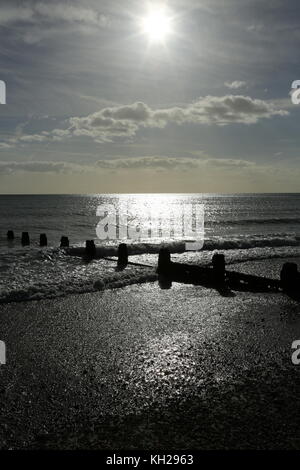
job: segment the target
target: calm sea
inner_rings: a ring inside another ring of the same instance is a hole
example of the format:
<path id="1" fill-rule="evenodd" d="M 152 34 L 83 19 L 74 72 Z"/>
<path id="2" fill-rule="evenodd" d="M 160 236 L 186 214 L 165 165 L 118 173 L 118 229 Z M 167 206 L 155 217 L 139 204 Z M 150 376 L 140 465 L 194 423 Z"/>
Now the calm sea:
<path id="1" fill-rule="evenodd" d="M 300 256 L 300 194 L 275 194 L 219 195 L 207 194 L 187 195 L 149 195 L 24 195 L 0 196 L 0 222 L 1 226 L 0 241 L 0 302 L 62 296 L 72 293 L 93 291 L 95 281 L 102 281 L 104 286 L 120 287 L 131 282 L 137 282 L 142 275 L 145 279 L 145 272 L 137 268 L 119 273 L 115 272 L 114 265 L 104 260 L 97 260 L 87 263 L 79 257 L 70 257 L 58 248 L 61 236 L 69 236 L 71 246 L 83 246 L 86 239 L 94 239 L 97 245 L 105 247 L 109 244 L 110 250 L 118 245 L 118 240 L 102 241 L 97 239 L 96 228 L 100 220 L 96 210 L 109 204 L 121 212 L 129 208 L 129 223 L 134 227 L 138 220 L 145 227 L 155 229 L 156 238 L 134 242 L 137 259 L 155 266 L 156 258 L 148 243 L 157 244 L 157 250 L 161 242 L 168 243 L 175 254 L 184 252 L 184 240 L 174 239 L 159 231 L 174 208 L 191 205 L 203 205 L 205 237 L 204 248 L 197 255 L 200 261 L 206 261 L 211 255 L 212 250 L 226 250 L 226 258 L 230 261 L 248 260 L 277 257 Z M 20 239 L 22 231 L 29 231 L 31 242 L 30 247 L 21 247 Z M 46 233 L 48 238 L 48 248 L 40 248 L 38 242 L 40 233 Z M 7 230 L 14 230 L 16 238 L 13 243 L 8 243 L 6 239 Z M 175 226 L 181 224 L 181 216 L 175 212 Z M 149 210 L 152 215 L 151 222 L 149 218 Z"/>

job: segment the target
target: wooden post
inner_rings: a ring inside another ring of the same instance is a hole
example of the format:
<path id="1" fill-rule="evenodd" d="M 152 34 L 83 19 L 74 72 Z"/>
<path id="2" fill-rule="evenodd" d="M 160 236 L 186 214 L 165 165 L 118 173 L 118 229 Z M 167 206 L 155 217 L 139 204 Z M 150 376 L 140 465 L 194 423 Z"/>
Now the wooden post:
<path id="1" fill-rule="evenodd" d="M 46 246 L 47 246 L 47 238 L 46 234 L 40 234 L 40 245 L 41 247 Z"/>
<path id="2" fill-rule="evenodd" d="M 120 266 L 124 267 L 127 266 L 128 262 L 128 249 L 126 244 L 124 243 L 123 243 L 118 246 L 118 261 L 117 263 L 120 268 Z"/>
<path id="3" fill-rule="evenodd" d="M 11 240 L 10 241 L 14 240 L 14 232 L 11 230 L 10 229 L 7 233 L 7 240 Z"/>
<path id="4" fill-rule="evenodd" d="M 21 242 L 23 246 L 31 245 L 30 244 L 30 240 L 28 232 L 22 232 Z"/>
<path id="5" fill-rule="evenodd" d="M 69 247 L 69 241 L 68 237 L 64 236 L 62 236 L 61 239 L 60 245 L 61 249 L 63 247 Z"/>
<path id="6" fill-rule="evenodd" d="M 286 262 L 288 263 L 284 263 L 280 274 L 281 286 L 282 287 L 284 291 L 288 291 L 292 292 L 297 290 L 298 288 L 298 279 L 299 281 L 298 267 L 296 263 Z"/>
<path id="7" fill-rule="evenodd" d="M 212 258 L 213 272 L 213 281 L 217 284 L 224 284 L 225 280 L 225 258 L 223 254 L 221 254 L 215 253 Z"/>
<path id="8" fill-rule="evenodd" d="M 162 273 L 170 270 L 171 264 L 171 259 L 170 252 L 168 248 L 161 248 L 159 252 L 158 263 L 158 269 L 157 269 L 159 273 Z"/>
<path id="9" fill-rule="evenodd" d="M 158 281 L 160 288 L 164 290 L 171 289 L 172 285 L 172 280 L 168 275 L 160 274 L 159 273 L 158 280 Z"/>
<path id="10" fill-rule="evenodd" d="M 88 257 L 93 258 L 95 256 L 96 252 L 96 247 L 94 241 L 95 240 L 86 240 L 86 244 L 85 251 L 86 255 L 88 255 Z"/>

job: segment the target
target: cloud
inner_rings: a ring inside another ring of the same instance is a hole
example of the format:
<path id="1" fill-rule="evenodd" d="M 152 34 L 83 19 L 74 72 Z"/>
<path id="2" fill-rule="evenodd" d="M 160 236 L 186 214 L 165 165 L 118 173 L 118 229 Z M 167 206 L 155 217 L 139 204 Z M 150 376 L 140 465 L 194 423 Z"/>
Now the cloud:
<path id="1" fill-rule="evenodd" d="M 265 27 L 264 24 L 260 23 L 258 24 L 253 24 L 249 25 L 246 29 L 247 29 L 247 31 L 253 32 L 255 33 L 263 31 L 264 27 Z"/>
<path id="2" fill-rule="evenodd" d="M 190 158 L 184 157 L 185 158 L 172 157 L 155 155 L 153 156 L 135 157 L 127 158 L 121 157 L 96 161 L 96 166 L 102 169 L 112 170 L 151 169 L 160 169 L 185 171 L 199 169 L 208 169 L 235 170 L 252 169 L 256 167 L 256 163 L 245 160 L 222 158 L 224 159 L 213 158 Z"/>
<path id="3" fill-rule="evenodd" d="M 29 161 L 25 162 L 15 161 L 0 162 L 0 169 L 1 187 L 3 192 L 11 193 L 14 182 L 18 184 L 18 192 L 53 193 L 67 192 L 76 193 L 84 193 L 99 192 L 99 187 L 103 193 L 119 192 L 121 193 L 136 192 L 186 192 L 188 187 L 188 192 L 230 192 L 234 191 L 249 192 L 277 191 L 282 192 L 289 190 L 299 191 L 299 168 L 289 168 L 285 165 L 263 164 L 232 158 L 223 159 L 215 158 L 177 158 L 155 155 L 136 158 L 121 157 L 105 159 L 100 161 L 84 165 L 75 163 L 40 161 Z"/>
<path id="4" fill-rule="evenodd" d="M 47 139 L 47 137 L 43 135 L 35 134 L 31 134 L 33 135 L 22 135 L 18 137 L 18 140 L 21 142 L 31 143 L 34 142 L 45 142 Z"/>
<path id="5" fill-rule="evenodd" d="M 0 162 L 0 174 L 13 174 L 16 172 L 24 172 L 43 173 L 47 172 L 54 173 L 68 173 L 104 170 L 140 170 L 151 169 L 186 170 L 199 167 L 199 163 L 196 159 L 190 158 L 176 158 L 164 156 L 144 156 L 146 157 L 126 158 L 122 157 L 118 158 L 100 160 L 89 165 L 61 162 L 39 161 L 19 162 L 21 161 L 8 161 Z"/>
<path id="6" fill-rule="evenodd" d="M 12 5 L 1 6 L 0 24 L 5 25 L 27 22 L 34 23 L 39 23 L 56 22 L 58 21 L 72 23 L 84 23 L 93 25 L 104 26 L 107 24 L 107 18 L 97 11 L 90 8 L 86 8 L 76 5 L 66 4 L 60 4 L 52 2 L 48 4 L 40 2 L 39 3 L 33 4 L 28 3 L 22 6 L 10 6 Z"/>
<path id="7" fill-rule="evenodd" d="M 7 149 L 12 147 L 12 145 L 8 143 L 4 142 L 0 142 L 0 149 Z"/>
<path id="8" fill-rule="evenodd" d="M 69 132 L 76 136 L 88 136 L 98 141 L 110 141 L 113 137 L 120 136 L 130 137 L 136 134 L 138 128 L 163 128 L 170 123 L 174 123 L 178 125 L 189 124 L 203 124 L 228 125 L 233 123 L 250 124 L 256 123 L 261 119 L 267 119 L 276 116 L 288 116 L 288 112 L 277 108 L 269 102 L 240 95 L 227 95 L 222 97 L 210 96 L 202 97 L 185 107 L 174 107 L 163 109 L 154 109 L 142 102 L 137 102 L 130 105 L 107 108 L 84 117 L 71 117 Z"/>
<path id="9" fill-rule="evenodd" d="M 176 158 L 164 156 L 143 156 L 145 157 L 120 158 L 116 158 L 108 160 L 99 160 L 96 164 L 99 168 L 112 170 L 123 169 L 127 170 L 134 169 L 167 169 L 171 170 L 196 168 L 200 165 L 197 160 L 192 158 Z"/>
<path id="10" fill-rule="evenodd" d="M 243 81 L 236 81 L 238 80 L 231 82 L 225 82 L 224 84 L 227 88 L 232 89 L 238 89 L 246 86 L 247 84 L 247 82 Z"/>
<path id="11" fill-rule="evenodd" d="M 34 13 L 32 8 L 29 6 L 22 7 L 20 6 L 18 7 L 8 6 L 1 7 L 1 11 L 0 24 L 3 25 L 7 25 L 12 23 L 21 22 L 29 22 L 33 21 L 33 17 Z"/>
<path id="12" fill-rule="evenodd" d="M 14 30 L 14 40 L 19 39 L 30 45 L 38 43 L 43 40 L 63 34 L 74 33 L 91 34 L 94 30 L 107 27 L 110 21 L 108 16 L 90 7 L 83 7 L 78 4 L 73 4 L 66 2 L 54 2 L 48 3 L 40 1 L 36 2 L 24 2 L 16 6 L 9 3 L 1 5 L 0 26 L 13 26 Z"/>
<path id="13" fill-rule="evenodd" d="M 252 168 L 256 166 L 255 162 L 247 161 L 248 160 L 232 159 L 221 159 L 211 158 L 204 161 L 204 163 L 208 166 L 218 168 L 229 169 L 234 170 L 232 169 L 243 168 Z"/>
<path id="14" fill-rule="evenodd" d="M 241 169 L 255 167 L 255 163 L 243 160 L 234 159 L 200 158 L 183 158 L 155 155 L 151 156 L 135 157 L 118 157 L 102 159 L 94 163 L 87 164 L 83 164 L 63 162 L 39 161 L 4 161 L 0 162 L 0 174 L 13 174 L 16 172 L 24 172 L 43 173 L 47 172 L 54 173 L 68 173 L 104 170 L 155 170 L 184 171 L 209 168 L 226 169 Z"/>
<path id="15" fill-rule="evenodd" d="M 88 137 L 99 143 L 111 142 L 116 138 L 129 138 L 135 136 L 140 128 L 165 128 L 168 124 L 185 125 L 189 124 L 198 125 L 214 125 L 223 126 L 231 124 L 254 124 L 263 119 L 267 119 L 277 116 L 283 117 L 289 115 L 288 111 L 279 108 L 269 102 L 240 95 L 226 95 L 221 97 L 213 96 L 201 97 L 196 101 L 184 107 L 174 107 L 159 109 L 154 109 L 142 102 L 138 102 L 128 105 L 109 107 L 83 117 L 72 117 L 68 119 L 69 128 L 61 129 L 56 128 L 51 131 L 43 131 L 39 134 L 25 135 L 16 136 L 7 141 L 8 144 L 32 142 L 55 142 L 74 137 Z"/>
<path id="16" fill-rule="evenodd" d="M 64 162 L 60 162 L 34 161 L 26 162 L 9 161 L 5 162 L 0 162 L 0 174 L 13 174 L 16 172 L 52 172 L 56 173 L 67 172 L 82 171 L 83 169 L 82 165 L 77 165 Z"/>
<path id="17" fill-rule="evenodd" d="M 36 15 L 42 19 L 46 20 L 57 21 L 74 22 L 85 23 L 103 26 L 107 25 L 107 18 L 103 15 L 96 11 L 90 8 L 83 8 L 78 6 L 74 6 L 69 4 L 51 4 L 39 3 L 34 7 L 34 11 Z"/>

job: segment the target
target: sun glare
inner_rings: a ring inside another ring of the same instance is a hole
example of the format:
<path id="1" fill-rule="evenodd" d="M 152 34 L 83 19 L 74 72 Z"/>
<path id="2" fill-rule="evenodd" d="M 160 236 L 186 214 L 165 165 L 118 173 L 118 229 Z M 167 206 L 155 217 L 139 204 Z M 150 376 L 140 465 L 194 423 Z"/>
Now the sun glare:
<path id="1" fill-rule="evenodd" d="M 163 42 L 167 36 L 171 33 L 171 18 L 167 16 L 166 11 L 162 8 L 156 8 L 158 9 L 151 10 L 148 15 L 143 18 L 142 23 L 142 28 L 143 32 L 147 35 L 150 41 L 157 42 Z"/>

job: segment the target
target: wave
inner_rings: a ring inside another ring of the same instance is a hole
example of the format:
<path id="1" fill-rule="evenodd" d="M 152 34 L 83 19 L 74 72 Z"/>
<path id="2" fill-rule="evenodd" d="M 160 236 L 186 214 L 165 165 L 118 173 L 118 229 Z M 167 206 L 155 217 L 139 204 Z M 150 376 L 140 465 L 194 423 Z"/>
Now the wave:
<path id="1" fill-rule="evenodd" d="M 67 280 L 60 284 L 52 284 L 40 283 L 36 285 L 21 289 L 17 289 L 12 291 L 3 291 L 0 295 L 0 304 L 4 304 L 14 302 L 20 302 L 64 297 L 68 295 L 89 293 L 128 286 L 134 284 L 139 284 L 156 281 L 158 277 L 155 270 L 151 271 L 149 270 L 143 273 L 116 273 L 115 275 L 103 276 L 102 279 L 96 280 L 92 278 L 87 280 L 82 279 L 75 282 L 72 280 Z"/>
<path id="2" fill-rule="evenodd" d="M 206 250 L 213 250 L 220 249 L 224 250 L 241 249 L 247 249 L 259 247 L 282 247 L 286 246 L 291 247 L 296 246 L 294 247 L 300 246 L 300 237 L 294 236 L 283 236 L 285 237 L 274 235 L 276 236 L 266 236 L 268 237 L 255 236 L 246 238 L 244 237 L 238 237 L 230 239 L 220 238 L 216 240 L 206 240 L 203 249 Z"/>
<path id="3" fill-rule="evenodd" d="M 235 225 L 239 226 L 240 225 L 257 225 L 264 224 L 262 225 L 285 224 L 283 225 L 292 224 L 300 224 L 300 218 L 296 217 L 286 218 L 276 218 L 259 218 L 237 219 L 211 220 L 206 221 L 205 226 L 221 226 L 228 225 L 230 226 Z"/>
<path id="4" fill-rule="evenodd" d="M 116 260 L 109 260 L 104 257 L 114 257 L 117 253 L 118 245 L 108 246 L 103 245 L 97 247 L 97 259 L 90 261 L 83 259 L 84 247 L 76 246 L 69 249 L 31 247 L 11 249 L 1 253 L 0 269 L 1 273 L 0 284 L 0 303 L 16 302 L 49 298 L 56 298 L 78 293 L 86 293 L 100 291 L 107 289 L 124 287 L 133 284 L 156 281 L 157 277 L 156 271 L 157 255 L 162 245 L 168 246 L 175 260 L 181 262 L 189 262 L 206 265 L 210 263 L 212 252 L 216 250 L 225 252 L 227 265 L 247 261 L 280 258 L 296 257 L 300 256 L 300 237 L 288 234 L 283 235 L 273 234 L 266 237 L 257 235 L 246 238 L 241 236 L 229 239 L 222 237 L 206 239 L 203 248 L 200 252 L 186 252 L 184 240 L 172 241 L 165 241 L 161 243 L 134 243 L 128 246 L 128 251 L 137 266 L 130 265 L 123 271 L 116 271 Z"/>
<path id="5" fill-rule="evenodd" d="M 243 249 L 248 249 L 258 247 L 281 247 L 285 246 L 294 247 L 300 246 L 300 237 L 288 234 L 284 236 L 278 236 L 278 234 L 263 236 L 258 235 L 250 237 L 241 236 L 228 239 L 229 238 L 222 237 L 206 239 L 202 249 L 204 251 L 224 250 Z M 140 242 L 128 243 L 128 253 L 131 255 L 158 253 L 162 246 L 168 248 L 171 253 L 182 253 L 187 250 L 185 249 L 186 240 L 170 241 L 165 240 L 158 243 L 148 243 Z M 118 245 L 110 246 L 101 245 L 96 247 L 96 257 L 100 258 L 108 256 L 117 256 Z M 66 254 L 73 256 L 83 256 L 85 252 L 85 248 L 81 246 L 79 247 L 73 247 L 66 250 Z"/>

